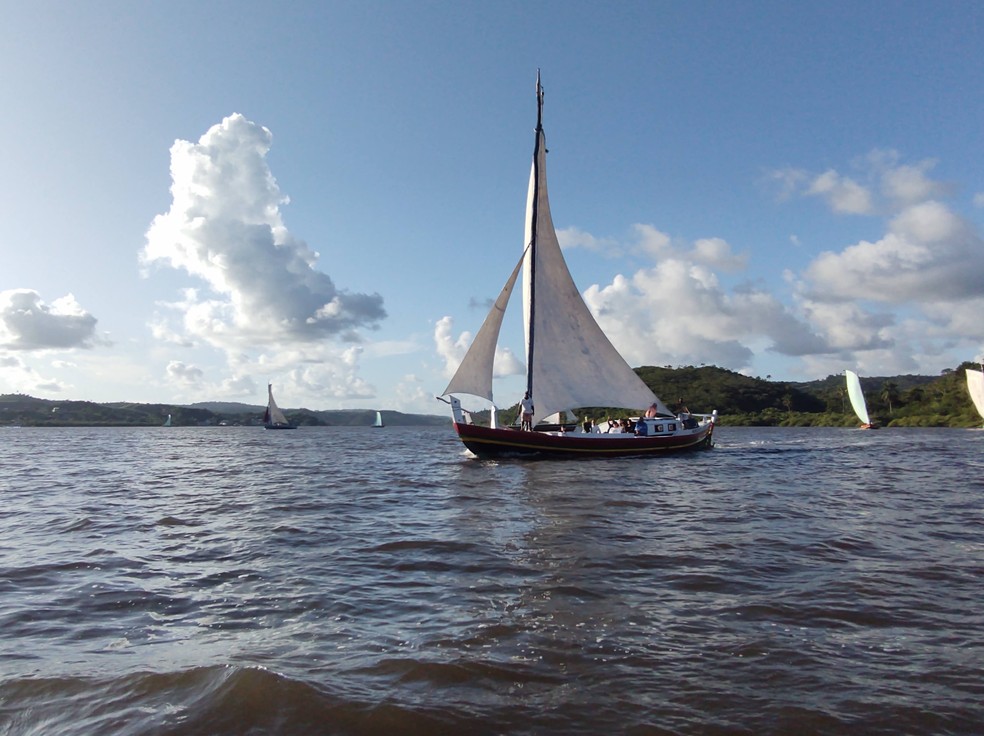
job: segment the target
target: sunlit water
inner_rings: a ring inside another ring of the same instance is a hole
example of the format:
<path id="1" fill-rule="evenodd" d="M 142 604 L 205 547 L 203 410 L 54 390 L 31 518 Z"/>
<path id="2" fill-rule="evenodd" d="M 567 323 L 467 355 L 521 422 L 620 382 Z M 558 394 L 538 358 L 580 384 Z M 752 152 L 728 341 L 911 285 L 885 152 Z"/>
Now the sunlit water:
<path id="1" fill-rule="evenodd" d="M 482 462 L 468 458 L 450 428 L 323 428 L 271 433 L 255 428 L 1 429 L 0 450 L 0 734 L 981 734 L 984 722 L 984 430 L 719 429 L 714 451 L 660 459 Z"/>

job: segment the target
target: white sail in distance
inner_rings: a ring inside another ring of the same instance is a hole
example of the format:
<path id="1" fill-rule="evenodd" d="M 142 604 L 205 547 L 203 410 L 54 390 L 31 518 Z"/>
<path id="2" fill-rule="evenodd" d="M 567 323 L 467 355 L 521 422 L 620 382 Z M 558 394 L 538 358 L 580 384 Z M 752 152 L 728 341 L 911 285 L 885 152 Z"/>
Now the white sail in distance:
<path id="1" fill-rule="evenodd" d="M 847 384 L 848 395 L 853 408 L 860 421 L 864 424 L 870 424 L 870 421 L 858 374 L 850 370 L 846 370 L 845 373 Z"/>
<path id="2" fill-rule="evenodd" d="M 272 392 L 272 384 L 268 384 L 268 399 L 267 422 L 271 424 L 289 424 L 285 416 L 274 400 Z"/>
<path id="3" fill-rule="evenodd" d="M 971 398 L 979 414 L 984 418 L 984 372 L 971 369 L 966 370 L 967 385 Z"/>

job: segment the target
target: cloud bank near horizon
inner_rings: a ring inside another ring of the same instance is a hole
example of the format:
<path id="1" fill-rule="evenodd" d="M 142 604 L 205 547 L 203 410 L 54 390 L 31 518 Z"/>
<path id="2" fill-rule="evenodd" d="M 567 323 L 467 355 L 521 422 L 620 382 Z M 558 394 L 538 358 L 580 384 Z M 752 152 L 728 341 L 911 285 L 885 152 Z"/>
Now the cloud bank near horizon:
<path id="1" fill-rule="evenodd" d="M 0 379 L 12 390 L 28 394 L 43 393 L 60 394 L 70 387 L 64 382 L 43 374 L 23 358 L 29 355 L 38 356 L 65 351 L 86 350 L 111 344 L 96 332 L 97 319 L 80 305 L 71 293 L 47 303 L 36 290 L 24 288 L 0 290 Z M 60 360 L 51 360 L 47 369 L 65 367 L 73 364 Z"/>
<path id="2" fill-rule="evenodd" d="M 796 360 L 805 376 L 838 373 L 846 364 L 880 374 L 932 372 L 942 355 L 964 351 L 967 359 L 984 351 L 984 242 L 980 233 L 945 201 L 953 187 L 930 177 L 935 160 L 906 164 L 895 151 L 874 151 L 855 162 L 850 176 L 833 169 L 818 173 L 789 169 L 774 171 L 770 177 L 781 186 L 781 199 L 814 198 L 824 202 L 833 215 L 881 218 L 884 234 L 874 242 L 862 241 L 817 253 L 799 273 L 787 268 L 785 282 L 768 287 L 747 284 L 726 288 L 721 274 L 742 274 L 752 256 L 735 252 L 723 237 L 707 237 L 684 243 L 650 224 L 636 224 L 625 243 L 572 228 L 558 231 L 563 247 L 631 253 L 649 263 L 628 274 L 616 274 L 608 284 L 592 284 L 581 292 L 597 321 L 631 366 L 712 364 L 751 374 L 755 354 L 765 350 Z M 435 343 L 446 372 L 453 371 L 471 340 L 470 332 L 453 337 L 447 317 L 435 328 Z"/>

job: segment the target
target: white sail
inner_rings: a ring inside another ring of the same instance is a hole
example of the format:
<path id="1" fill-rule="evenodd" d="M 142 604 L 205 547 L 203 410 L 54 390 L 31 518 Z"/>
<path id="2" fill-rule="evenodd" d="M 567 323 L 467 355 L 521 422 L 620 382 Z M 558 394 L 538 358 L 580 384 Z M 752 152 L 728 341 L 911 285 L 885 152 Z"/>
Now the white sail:
<path id="1" fill-rule="evenodd" d="M 535 410 L 533 423 L 555 412 L 587 406 L 645 408 L 655 403 L 660 413 L 673 414 L 653 393 L 616 350 L 595 320 L 574 283 L 562 253 L 552 221 L 547 190 L 545 134 L 539 123 L 527 203 L 525 242 L 530 245 L 525 256 L 524 283 L 524 307 L 527 347 L 527 362 Z M 538 98 L 542 105 L 542 93 L 538 80 Z"/>
<path id="2" fill-rule="evenodd" d="M 849 398 L 852 406 L 857 416 L 863 424 L 870 424 L 870 421 L 858 374 L 850 370 L 846 370 L 845 373 Z"/>
<path id="3" fill-rule="evenodd" d="M 167 427 L 171 427 L 172 425 L 172 418 L 171 414 L 168 414 L 167 417 L 166 421 L 164 422 L 163 426 Z"/>
<path id="4" fill-rule="evenodd" d="M 984 418 L 984 372 L 970 369 L 966 369 L 966 373 L 968 390 L 972 400 L 979 414 Z"/>
<path id="5" fill-rule="evenodd" d="M 274 425 L 288 425 L 289 423 L 285 416 L 275 402 L 272 392 L 272 384 L 268 384 L 268 402 L 267 413 L 265 417 L 266 423 Z"/>
<path id="6" fill-rule="evenodd" d="M 442 396 L 454 393 L 464 393 L 484 398 L 493 403 L 493 373 L 495 352 L 504 314 L 516 280 L 523 264 L 523 258 L 521 258 L 504 286 L 476 336 Z"/>
<path id="7" fill-rule="evenodd" d="M 538 113 L 536 141 L 528 194 L 523 258 L 513 271 L 443 395 L 465 393 L 481 397 L 493 402 L 492 383 L 494 356 L 504 313 L 521 266 L 524 271 L 524 318 L 528 379 L 535 408 L 534 423 L 552 414 L 587 406 L 645 409 L 654 403 L 661 414 L 673 414 L 622 358 L 596 322 L 573 281 L 563 256 L 552 221 L 547 191 L 545 137 Z M 542 90 L 537 78 L 538 112 L 542 114 Z"/>
<path id="8" fill-rule="evenodd" d="M 376 411 L 376 415 L 374 423 L 372 426 L 375 427 L 380 428 L 384 427 L 384 422 L 383 424 L 382 416 L 380 411 Z"/>

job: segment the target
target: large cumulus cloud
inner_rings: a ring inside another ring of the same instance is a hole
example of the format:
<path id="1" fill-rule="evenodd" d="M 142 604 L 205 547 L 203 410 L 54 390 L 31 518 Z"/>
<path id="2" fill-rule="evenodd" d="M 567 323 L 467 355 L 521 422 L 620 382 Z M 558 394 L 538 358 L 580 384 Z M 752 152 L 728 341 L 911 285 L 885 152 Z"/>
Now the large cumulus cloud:
<path id="1" fill-rule="evenodd" d="M 171 147 L 172 205 L 168 212 L 156 217 L 148 230 L 141 260 L 146 265 L 161 264 L 185 271 L 204 282 L 205 289 L 186 291 L 179 310 L 183 313 L 181 328 L 172 330 L 228 349 L 252 346 L 261 341 L 301 345 L 336 336 L 353 340 L 356 329 L 375 326 L 385 315 L 381 296 L 346 292 L 336 287 L 329 275 L 315 268 L 319 255 L 285 228 L 280 208 L 286 202 L 265 160 L 272 140 L 270 131 L 235 113 L 207 131 L 197 143 L 179 140 Z"/>

